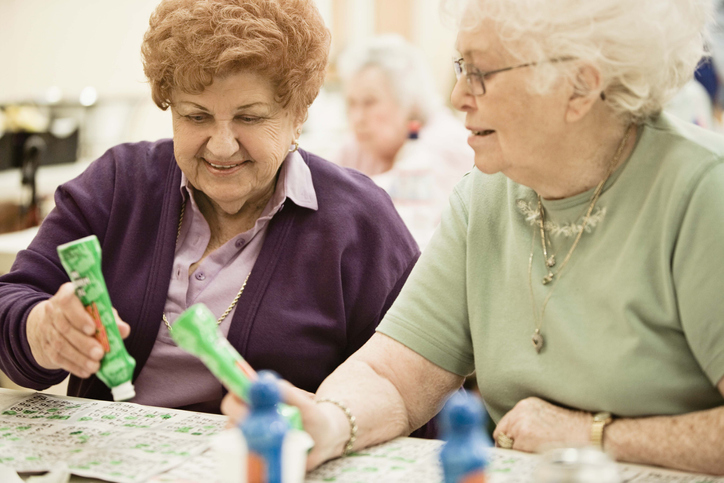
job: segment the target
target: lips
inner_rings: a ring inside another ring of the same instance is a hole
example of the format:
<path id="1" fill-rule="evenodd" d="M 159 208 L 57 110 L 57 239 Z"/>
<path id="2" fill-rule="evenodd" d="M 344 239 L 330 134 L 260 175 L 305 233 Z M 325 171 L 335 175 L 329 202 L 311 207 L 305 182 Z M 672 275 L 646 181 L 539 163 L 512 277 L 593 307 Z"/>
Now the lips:
<path id="1" fill-rule="evenodd" d="M 223 170 L 227 170 L 235 168 L 242 165 L 247 162 L 246 160 L 238 162 L 232 163 L 217 163 L 213 162 L 203 159 L 205 163 L 212 167 L 216 169 Z"/>
<path id="2" fill-rule="evenodd" d="M 496 131 L 492 130 L 478 130 L 470 129 L 473 135 L 480 136 L 486 136 L 494 133 Z"/>

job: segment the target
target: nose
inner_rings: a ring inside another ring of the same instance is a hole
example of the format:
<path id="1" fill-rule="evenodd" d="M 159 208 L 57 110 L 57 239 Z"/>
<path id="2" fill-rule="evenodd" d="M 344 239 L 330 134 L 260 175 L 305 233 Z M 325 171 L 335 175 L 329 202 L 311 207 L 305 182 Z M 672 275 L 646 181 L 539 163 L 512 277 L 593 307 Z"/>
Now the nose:
<path id="1" fill-rule="evenodd" d="M 475 96 L 472 95 L 464 75 L 459 77 L 454 85 L 451 94 L 451 103 L 455 109 L 465 112 L 469 111 L 475 108 Z"/>
<path id="2" fill-rule="evenodd" d="M 365 116 L 364 111 L 365 110 L 357 106 L 352 107 L 350 106 L 347 111 L 348 118 L 350 125 L 354 128 L 358 127 L 364 120 Z"/>
<path id="3" fill-rule="evenodd" d="M 207 150 L 213 155 L 215 159 L 220 160 L 229 159 L 238 151 L 240 146 L 230 122 L 221 121 L 217 121 L 214 126 L 207 143 Z"/>

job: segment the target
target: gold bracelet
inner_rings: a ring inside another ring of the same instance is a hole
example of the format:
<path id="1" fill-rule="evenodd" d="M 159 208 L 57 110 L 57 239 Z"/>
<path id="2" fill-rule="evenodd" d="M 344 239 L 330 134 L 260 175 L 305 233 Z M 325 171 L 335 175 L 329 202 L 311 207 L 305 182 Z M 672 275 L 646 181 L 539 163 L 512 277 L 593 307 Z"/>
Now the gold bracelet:
<path id="1" fill-rule="evenodd" d="M 344 447 L 343 456 L 347 456 L 352 453 L 352 449 L 357 437 L 357 432 L 358 428 L 355 417 L 350 410 L 345 404 L 338 400 L 327 398 L 315 401 L 317 404 L 324 403 L 330 403 L 335 405 L 343 411 L 348 420 L 350 427 L 350 436 Z"/>

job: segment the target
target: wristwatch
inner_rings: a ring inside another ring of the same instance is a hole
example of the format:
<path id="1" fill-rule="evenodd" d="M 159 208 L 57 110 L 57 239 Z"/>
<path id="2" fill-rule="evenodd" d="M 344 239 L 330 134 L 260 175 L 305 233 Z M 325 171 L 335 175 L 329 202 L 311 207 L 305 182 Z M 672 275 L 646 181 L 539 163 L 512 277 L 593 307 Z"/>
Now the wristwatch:
<path id="1" fill-rule="evenodd" d="M 591 435 L 590 439 L 592 444 L 598 449 L 603 450 L 603 439 L 605 427 L 612 422 L 612 415 L 608 412 L 600 412 L 593 415 L 593 420 L 591 428 Z"/>

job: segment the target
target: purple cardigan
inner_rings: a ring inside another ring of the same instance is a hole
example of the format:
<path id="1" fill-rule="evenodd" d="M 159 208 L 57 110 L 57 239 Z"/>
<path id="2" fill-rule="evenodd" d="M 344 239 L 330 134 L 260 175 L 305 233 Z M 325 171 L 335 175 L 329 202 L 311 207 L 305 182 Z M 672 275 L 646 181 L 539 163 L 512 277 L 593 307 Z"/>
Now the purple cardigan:
<path id="1" fill-rule="evenodd" d="M 367 177 L 355 171 L 339 167 L 312 154 L 300 151 L 311 172 L 319 206 L 318 212 L 296 206 L 289 198 L 280 212 L 271 220 L 268 234 L 231 323 L 228 339 L 255 369 L 272 369 L 299 388 L 314 392 L 326 376 L 369 339 L 395 298 L 419 255 L 418 247 L 399 217 L 388 196 Z M 179 187 L 182 174 L 175 161 L 171 139 L 151 143 L 122 144 L 108 151 L 79 177 L 59 187 L 55 196 L 56 204 L 28 249 L 20 252 L 10 273 L 0 277 L 0 367 L 16 384 L 40 390 L 62 381 L 68 373 L 43 369 L 34 362 L 25 334 L 27 315 L 36 304 L 50 297 L 68 278 L 59 261 L 56 246 L 92 234 L 98 235 L 103 250 L 103 271 L 112 301 L 122 319 L 131 324 L 131 333 L 125 344 L 137 363 L 136 378 L 150 354 L 160 324 L 170 280 L 181 199 Z M 75 396 L 111 400 L 110 390 L 94 376 L 84 380 L 71 376 L 68 393 Z"/>

